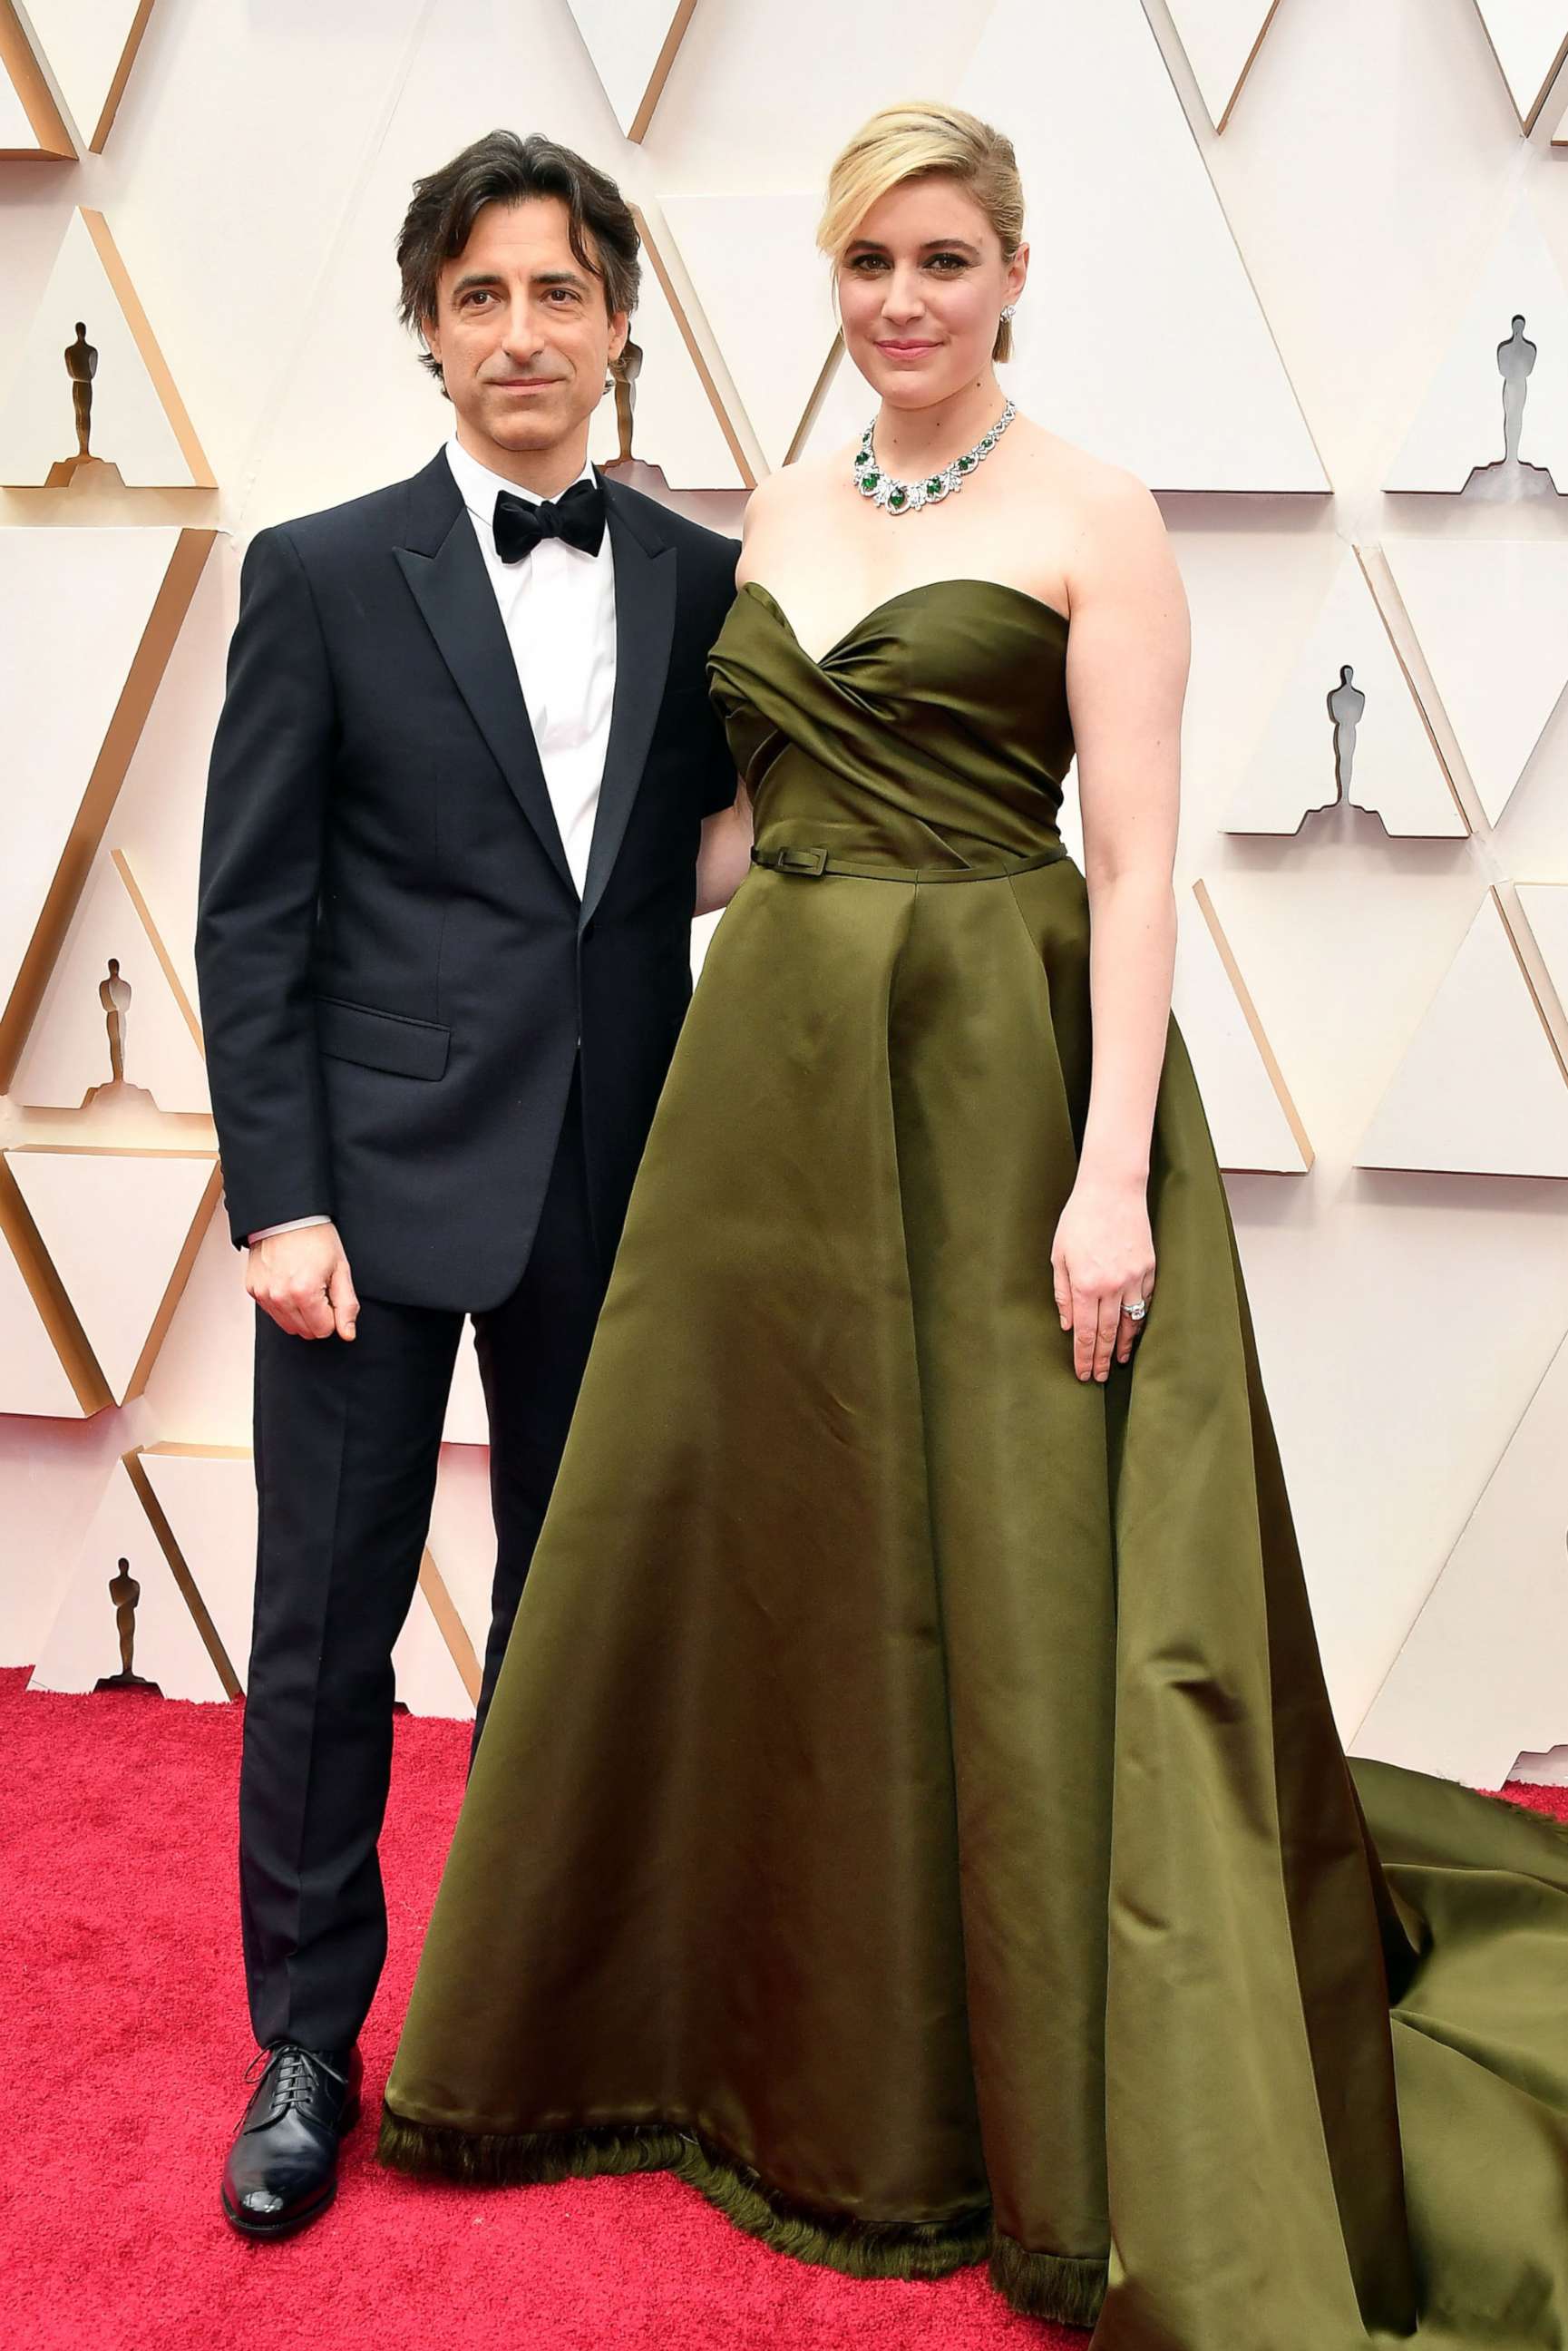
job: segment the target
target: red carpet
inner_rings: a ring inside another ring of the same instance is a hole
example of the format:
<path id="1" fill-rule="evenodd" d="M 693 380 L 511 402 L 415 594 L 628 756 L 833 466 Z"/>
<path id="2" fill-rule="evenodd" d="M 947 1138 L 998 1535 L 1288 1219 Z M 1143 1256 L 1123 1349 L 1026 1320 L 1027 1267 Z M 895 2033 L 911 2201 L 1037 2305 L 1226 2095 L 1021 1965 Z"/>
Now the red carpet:
<path id="1" fill-rule="evenodd" d="M 217 2210 L 218 2177 L 252 2052 L 242 2005 L 232 1844 L 240 1710 L 119 1697 L 26 1696 L 23 1671 L 0 1672 L 0 2086 L 5 2137 L 0 2294 L 6 2341 L 34 2351 L 233 2347 L 264 2351 L 507 2346 L 507 2351 L 895 2351 L 1082 2350 L 1086 2336 L 1014 2317 L 974 2269 L 934 2285 L 852 2282 L 795 2263 L 742 2236 L 691 2190 L 662 2176 L 496 2192 L 413 2183 L 375 2167 L 368 2121 L 350 2140 L 338 2206 L 298 2240 L 256 2248 L 235 2239 Z M 380 2095 L 461 1787 L 466 1727 L 402 1718 L 383 1857 L 392 1917 L 390 1965 L 364 2039 L 369 2090 Z M 1529 1792 L 1529 1799 L 1568 1818 L 1568 1791 Z"/>

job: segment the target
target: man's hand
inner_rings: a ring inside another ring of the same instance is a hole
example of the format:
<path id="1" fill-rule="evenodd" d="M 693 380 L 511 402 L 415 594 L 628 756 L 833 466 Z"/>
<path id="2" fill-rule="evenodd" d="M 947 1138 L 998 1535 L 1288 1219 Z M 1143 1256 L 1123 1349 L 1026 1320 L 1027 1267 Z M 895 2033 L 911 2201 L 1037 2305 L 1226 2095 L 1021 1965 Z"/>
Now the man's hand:
<path id="1" fill-rule="evenodd" d="M 253 1245 L 247 1254 L 246 1288 L 251 1298 L 287 1333 L 309 1340 L 335 1334 L 345 1340 L 353 1340 L 359 1306 L 347 1258 L 335 1226 L 329 1222 L 279 1234 Z"/>

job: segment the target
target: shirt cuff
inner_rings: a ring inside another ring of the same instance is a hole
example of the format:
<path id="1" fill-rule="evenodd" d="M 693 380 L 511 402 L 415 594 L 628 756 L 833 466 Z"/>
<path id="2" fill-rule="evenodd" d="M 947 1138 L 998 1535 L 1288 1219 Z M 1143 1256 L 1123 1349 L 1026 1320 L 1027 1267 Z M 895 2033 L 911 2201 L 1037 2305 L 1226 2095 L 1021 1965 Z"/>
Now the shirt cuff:
<path id="1" fill-rule="evenodd" d="M 277 1235 L 310 1227 L 329 1224 L 332 1219 L 323 1215 L 313 1215 L 297 1218 L 251 1232 L 247 1237 L 247 1246 L 251 1246 Z"/>

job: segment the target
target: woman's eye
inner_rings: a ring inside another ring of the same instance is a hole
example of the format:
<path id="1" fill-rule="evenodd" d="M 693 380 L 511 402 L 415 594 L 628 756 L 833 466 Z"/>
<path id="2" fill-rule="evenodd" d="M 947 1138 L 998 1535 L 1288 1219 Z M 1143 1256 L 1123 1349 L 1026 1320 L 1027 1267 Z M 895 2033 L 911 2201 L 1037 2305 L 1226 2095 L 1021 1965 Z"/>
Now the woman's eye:
<path id="1" fill-rule="evenodd" d="M 926 266 L 936 267 L 939 264 L 952 264 L 952 269 L 943 268 L 938 274 L 952 274 L 969 266 L 965 256 L 955 253 L 940 253 L 931 256 Z M 864 274 L 866 268 L 880 268 L 883 265 L 883 256 L 862 253 L 849 263 L 852 273 Z"/>

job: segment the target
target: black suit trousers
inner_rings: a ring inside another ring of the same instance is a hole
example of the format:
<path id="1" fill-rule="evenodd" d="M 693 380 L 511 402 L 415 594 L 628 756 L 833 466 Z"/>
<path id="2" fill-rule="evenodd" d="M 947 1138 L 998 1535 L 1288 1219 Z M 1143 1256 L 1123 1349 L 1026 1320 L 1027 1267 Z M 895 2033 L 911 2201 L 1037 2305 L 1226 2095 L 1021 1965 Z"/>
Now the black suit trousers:
<path id="1" fill-rule="evenodd" d="M 254 1451 L 259 1505 L 257 1571 L 240 1787 L 240 1876 L 245 1954 L 253 2029 L 263 2046 L 292 2039 L 326 2051 L 352 2043 L 369 2008 L 386 1954 L 386 1916 L 377 1848 L 390 1781 L 394 1691 L 392 1653 L 413 1601 L 429 1523 L 446 1400 L 465 1318 L 460 1312 L 362 1299 L 354 1341 L 293 1338 L 257 1310 Z M 574 1080 L 536 1236 L 521 1281 L 502 1305 L 475 1317 L 476 1342 L 488 1408 L 497 1563 L 476 1736 L 482 1726 L 559 1460 L 605 1285 L 592 1238 L 583 1155 L 580 1090 Z"/>

